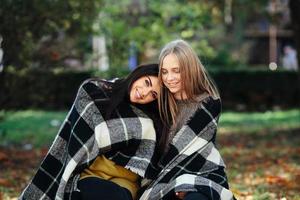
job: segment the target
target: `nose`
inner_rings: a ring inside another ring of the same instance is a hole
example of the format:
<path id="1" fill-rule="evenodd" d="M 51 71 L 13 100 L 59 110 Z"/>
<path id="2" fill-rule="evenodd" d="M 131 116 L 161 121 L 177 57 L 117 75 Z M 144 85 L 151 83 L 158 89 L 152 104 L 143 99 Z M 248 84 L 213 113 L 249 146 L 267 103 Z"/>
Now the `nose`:
<path id="1" fill-rule="evenodd" d="M 175 78 L 174 74 L 170 73 L 168 74 L 167 75 L 166 80 L 169 81 L 171 81 L 175 79 Z"/>
<path id="2" fill-rule="evenodd" d="M 142 91 L 142 94 L 141 95 L 143 99 L 151 93 L 152 88 L 148 87 L 144 87 Z"/>

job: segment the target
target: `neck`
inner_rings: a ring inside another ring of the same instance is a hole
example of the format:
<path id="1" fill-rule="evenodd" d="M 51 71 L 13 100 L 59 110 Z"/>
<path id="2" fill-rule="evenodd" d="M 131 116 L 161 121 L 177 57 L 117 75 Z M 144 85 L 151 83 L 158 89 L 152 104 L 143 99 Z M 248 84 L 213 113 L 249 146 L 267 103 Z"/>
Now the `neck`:
<path id="1" fill-rule="evenodd" d="M 187 96 L 185 92 L 181 92 L 183 93 L 177 93 L 173 95 L 176 100 L 186 100 L 187 98 Z"/>

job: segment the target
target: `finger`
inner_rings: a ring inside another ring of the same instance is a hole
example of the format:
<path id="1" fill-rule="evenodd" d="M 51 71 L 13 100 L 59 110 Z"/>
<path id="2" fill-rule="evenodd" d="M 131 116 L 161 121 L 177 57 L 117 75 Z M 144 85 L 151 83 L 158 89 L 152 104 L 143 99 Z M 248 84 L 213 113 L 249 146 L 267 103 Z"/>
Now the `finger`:
<path id="1" fill-rule="evenodd" d="M 183 199 L 186 193 L 187 192 L 176 192 L 176 196 L 180 199 Z"/>

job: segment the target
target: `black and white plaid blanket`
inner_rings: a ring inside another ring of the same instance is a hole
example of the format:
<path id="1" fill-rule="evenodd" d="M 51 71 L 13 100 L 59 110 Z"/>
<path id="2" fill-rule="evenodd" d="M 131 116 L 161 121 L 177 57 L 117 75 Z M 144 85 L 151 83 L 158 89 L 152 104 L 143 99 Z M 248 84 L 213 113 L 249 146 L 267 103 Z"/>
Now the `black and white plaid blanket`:
<path id="1" fill-rule="evenodd" d="M 151 175 L 156 170 L 152 163 L 156 142 L 156 135 L 152 120 L 140 109 L 127 103 L 123 103 L 119 106 L 112 119 L 108 120 L 104 120 L 102 111 L 106 110 L 107 94 L 99 82 L 91 81 L 86 81 L 79 89 L 73 105 L 67 116 L 46 156 L 34 177 L 18 199 L 28 199 L 32 200 L 39 199 L 54 199 L 59 200 L 66 199 L 70 199 L 74 191 L 77 191 L 77 183 L 82 169 L 91 164 L 94 159 L 100 154 L 104 154 L 110 159 L 143 177 L 151 177 Z M 97 96 L 92 98 L 91 94 L 96 92 Z"/>
<path id="2" fill-rule="evenodd" d="M 174 199 L 174 194 L 181 191 L 190 192 L 197 191 L 202 193 L 212 200 L 227 200 L 234 199 L 232 192 L 228 189 L 228 185 L 226 175 L 224 171 L 225 165 L 218 151 L 215 146 L 214 142 L 216 134 L 218 120 L 221 110 L 221 103 L 220 99 L 215 99 L 208 97 L 201 105 L 191 118 L 175 135 L 171 143 L 170 148 L 161 163 L 162 167 L 163 168 L 158 176 L 157 180 L 153 181 L 151 184 L 143 194 L 140 199 L 145 200 Z"/>

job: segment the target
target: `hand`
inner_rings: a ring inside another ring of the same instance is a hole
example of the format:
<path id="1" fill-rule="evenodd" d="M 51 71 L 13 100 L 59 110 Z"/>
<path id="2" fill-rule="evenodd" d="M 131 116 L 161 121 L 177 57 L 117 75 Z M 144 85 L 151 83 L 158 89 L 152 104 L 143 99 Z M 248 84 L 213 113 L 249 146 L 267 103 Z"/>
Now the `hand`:
<path id="1" fill-rule="evenodd" d="M 187 192 L 177 192 L 175 193 L 177 198 L 179 199 L 183 199 L 185 197 L 186 193 Z"/>

